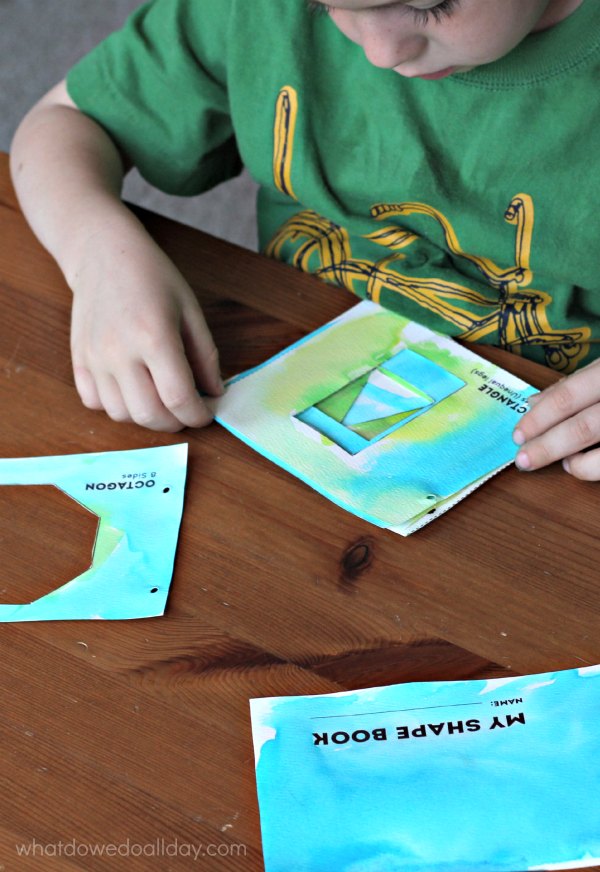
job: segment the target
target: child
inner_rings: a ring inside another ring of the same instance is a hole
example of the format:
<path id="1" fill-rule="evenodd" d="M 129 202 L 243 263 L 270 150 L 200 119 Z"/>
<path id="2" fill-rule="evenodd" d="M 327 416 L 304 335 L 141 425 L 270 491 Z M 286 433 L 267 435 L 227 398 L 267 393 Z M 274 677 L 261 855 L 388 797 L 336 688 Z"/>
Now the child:
<path id="1" fill-rule="evenodd" d="M 23 208 L 35 232 L 59 263 L 73 292 L 72 353 L 76 386 L 86 407 L 105 410 L 113 419 L 165 430 L 207 424 L 211 416 L 195 387 L 215 396 L 222 392 L 217 353 L 192 290 L 119 198 L 123 173 L 133 164 L 158 188 L 181 195 L 194 195 L 233 175 L 245 164 L 259 184 L 259 233 L 264 251 L 451 335 L 496 344 L 554 367 L 568 377 L 537 397 L 515 433 L 520 469 L 535 469 L 558 459 L 577 478 L 600 480 L 600 349 L 600 277 L 597 233 L 600 178 L 595 172 L 600 146 L 597 101 L 600 61 L 600 14 L 594 0 L 333 0 L 332 6 L 296 0 L 153 0 L 81 62 L 31 110 L 16 133 L 11 156 L 13 178 Z"/>

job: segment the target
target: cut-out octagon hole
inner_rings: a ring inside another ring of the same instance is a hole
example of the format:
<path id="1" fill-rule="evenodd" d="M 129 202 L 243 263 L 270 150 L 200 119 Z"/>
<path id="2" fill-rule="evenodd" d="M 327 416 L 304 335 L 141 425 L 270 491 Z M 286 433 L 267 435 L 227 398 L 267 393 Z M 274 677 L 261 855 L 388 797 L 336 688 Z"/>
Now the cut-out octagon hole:
<path id="1" fill-rule="evenodd" d="M 42 597 L 83 573 L 90 567 L 99 521 L 99 517 L 54 485 L 1 485 L 0 492 L 0 603 L 7 604 L 29 603 Z"/>

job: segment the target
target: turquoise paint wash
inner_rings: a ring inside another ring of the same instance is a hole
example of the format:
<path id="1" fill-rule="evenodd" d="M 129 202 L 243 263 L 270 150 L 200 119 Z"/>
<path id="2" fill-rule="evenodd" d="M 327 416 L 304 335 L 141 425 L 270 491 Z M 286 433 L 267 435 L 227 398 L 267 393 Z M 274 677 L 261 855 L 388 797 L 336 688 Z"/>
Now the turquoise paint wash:
<path id="1" fill-rule="evenodd" d="M 433 519 L 513 460 L 517 450 L 511 434 L 527 408 L 526 400 L 535 389 L 452 340 L 370 302 L 363 302 L 258 367 L 231 380 L 224 395 L 214 402 L 216 420 L 252 447 L 299 478 L 343 508 L 375 524 L 406 535 Z"/>
<path id="2" fill-rule="evenodd" d="M 32 603 L 0 604 L 0 622 L 95 619 L 113 620 L 160 616 L 164 613 L 171 580 L 183 505 L 187 460 L 187 444 L 133 450 L 25 458 L 0 459 L 0 484 L 15 485 L 52 484 L 99 517 L 99 525 L 91 565 L 85 572 Z"/>
<path id="3" fill-rule="evenodd" d="M 251 700 L 257 779 L 266 872 L 522 872 L 526 870 L 591 866 L 600 864 L 600 666 L 506 679 L 419 683 L 316 696 Z"/>

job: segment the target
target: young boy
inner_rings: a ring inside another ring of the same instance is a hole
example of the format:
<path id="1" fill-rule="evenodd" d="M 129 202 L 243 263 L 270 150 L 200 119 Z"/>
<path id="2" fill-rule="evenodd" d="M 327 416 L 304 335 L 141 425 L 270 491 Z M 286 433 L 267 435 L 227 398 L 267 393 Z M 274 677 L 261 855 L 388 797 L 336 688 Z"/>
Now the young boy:
<path id="1" fill-rule="evenodd" d="M 12 144 L 11 167 L 19 198 L 35 232 L 59 263 L 73 292 L 72 353 L 76 386 L 85 405 L 152 428 L 169 430 L 206 424 L 211 416 L 195 388 L 216 396 L 222 391 L 217 353 L 191 288 L 119 199 L 123 173 L 133 164 L 156 186 L 173 194 L 194 195 L 233 175 L 245 164 L 261 186 L 258 205 L 261 246 L 268 253 L 449 334 L 499 345 L 552 366 L 567 377 L 537 397 L 515 433 L 520 469 L 535 469 L 558 459 L 577 478 L 600 480 L 600 302 L 597 207 L 600 201 L 598 95 L 600 67 L 600 13 L 594 0 L 334 0 L 330 6 L 298 0 L 153 0 L 74 68 L 24 119 Z"/>

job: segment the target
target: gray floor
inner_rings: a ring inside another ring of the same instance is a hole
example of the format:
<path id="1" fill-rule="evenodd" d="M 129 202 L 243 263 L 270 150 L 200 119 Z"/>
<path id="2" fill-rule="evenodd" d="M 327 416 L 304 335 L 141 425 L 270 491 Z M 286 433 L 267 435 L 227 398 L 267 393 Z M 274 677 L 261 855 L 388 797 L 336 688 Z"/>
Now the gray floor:
<path id="1" fill-rule="evenodd" d="M 140 5 L 140 0 L 0 0 L 0 150 L 8 151 L 13 133 L 20 119 L 37 99 L 63 77 L 72 64 L 111 31 L 119 27 L 131 10 Z M 169 197 L 151 188 L 134 172 L 126 179 L 124 195 L 127 199 L 249 248 L 256 248 L 255 185 L 246 173 L 200 197 L 188 198 Z"/>

